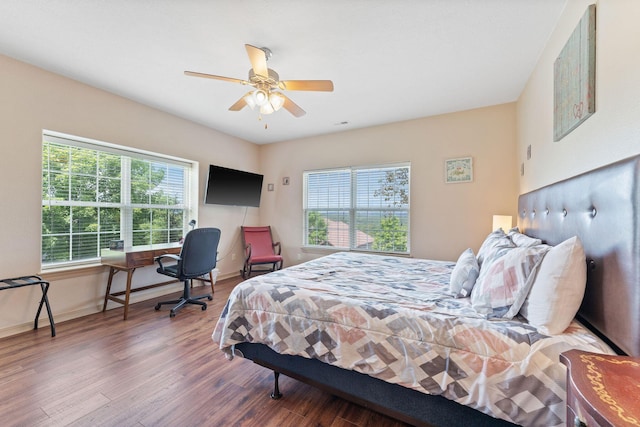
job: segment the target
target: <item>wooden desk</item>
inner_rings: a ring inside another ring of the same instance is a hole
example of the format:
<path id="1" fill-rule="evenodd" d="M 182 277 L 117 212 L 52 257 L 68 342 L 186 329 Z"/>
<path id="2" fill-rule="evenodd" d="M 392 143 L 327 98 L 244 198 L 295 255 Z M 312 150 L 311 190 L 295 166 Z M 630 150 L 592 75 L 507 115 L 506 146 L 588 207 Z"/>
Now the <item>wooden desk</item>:
<path id="1" fill-rule="evenodd" d="M 577 350 L 571 350 L 560 355 L 560 361 L 567 366 L 567 425 L 584 426 L 640 426 L 640 358 L 591 353 Z"/>
<path id="2" fill-rule="evenodd" d="M 151 266 L 155 263 L 154 259 L 159 256 L 169 254 L 180 254 L 182 247 L 178 242 L 171 244 L 164 244 L 128 247 L 123 250 L 114 250 L 104 249 L 101 254 L 101 263 L 110 267 L 109 276 L 104 300 L 103 311 L 105 311 L 109 300 L 119 303 L 124 305 L 124 320 L 127 320 L 129 303 L 130 293 L 149 289 L 177 282 L 177 280 L 171 280 L 132 289 L 132 277 L 137 267 Z M 127 271 L 126 289 L 122 291 L 111 293 L 111 288 L 113 276 L 120 271 Z M 124 299 L 118 298 L 124 294 Z M 211 278 L 212 287 L 213 289 L 213 278 Z"/>

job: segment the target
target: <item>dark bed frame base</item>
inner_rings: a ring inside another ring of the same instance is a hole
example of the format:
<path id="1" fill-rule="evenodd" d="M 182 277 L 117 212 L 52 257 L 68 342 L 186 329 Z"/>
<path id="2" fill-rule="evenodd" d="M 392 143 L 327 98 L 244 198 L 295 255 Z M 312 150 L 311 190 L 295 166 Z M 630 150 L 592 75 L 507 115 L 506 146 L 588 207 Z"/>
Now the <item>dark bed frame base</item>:
<path id="1" fill-rule="evenodd" d="M 301 356 L 281 355 L 262 344 L 248 343 L 241 343 L 234 346 L 245 358 L 274 371 L 274 390 L 271 396 L 275 398 L 281 396 L 278 383 L 278 378 L 280 373 L 352 402 L 400 421 L 419 427 L 454 427 L 458 426 L 491 427 L 514 426 L 514 424 L 490 416 L 437 395 L 429 395 L 394 384 L 388 383 L 370 376 L 353 371 L 349 371 L 312 359 L 307 359 Z"/>

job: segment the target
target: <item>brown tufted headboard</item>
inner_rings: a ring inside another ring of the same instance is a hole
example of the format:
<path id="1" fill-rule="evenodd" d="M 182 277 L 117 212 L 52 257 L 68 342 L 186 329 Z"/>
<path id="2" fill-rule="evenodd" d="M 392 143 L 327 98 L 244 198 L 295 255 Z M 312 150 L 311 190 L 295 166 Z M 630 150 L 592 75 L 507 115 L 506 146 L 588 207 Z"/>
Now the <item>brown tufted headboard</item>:
<path id="1" fill-rule="evenodd" d="M 519 196 L 518 205 L 518 225 L 521 231 L 553 245 L 575 235 L 579 236 L 584 246 L 588 265 L 586 292 L 578 315 L 581 320 L 599 332 L 625 353 L 640 358 L 640 156 L 635 156 Z"/>

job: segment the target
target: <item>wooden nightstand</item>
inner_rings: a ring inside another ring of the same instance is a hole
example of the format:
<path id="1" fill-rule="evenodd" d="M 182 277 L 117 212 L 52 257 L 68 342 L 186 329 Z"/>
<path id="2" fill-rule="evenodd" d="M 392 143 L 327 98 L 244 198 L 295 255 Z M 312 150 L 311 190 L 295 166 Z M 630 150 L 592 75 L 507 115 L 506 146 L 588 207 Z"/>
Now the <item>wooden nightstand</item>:
<path id="1" fill-rule="evenodd" d="M 568 426 L 640 426 L 640 358 L 599 354 L 575 350 L 571 350 L 560 355 L 560 361 L 567 366 L 567 417 L 566 422 Z"/>

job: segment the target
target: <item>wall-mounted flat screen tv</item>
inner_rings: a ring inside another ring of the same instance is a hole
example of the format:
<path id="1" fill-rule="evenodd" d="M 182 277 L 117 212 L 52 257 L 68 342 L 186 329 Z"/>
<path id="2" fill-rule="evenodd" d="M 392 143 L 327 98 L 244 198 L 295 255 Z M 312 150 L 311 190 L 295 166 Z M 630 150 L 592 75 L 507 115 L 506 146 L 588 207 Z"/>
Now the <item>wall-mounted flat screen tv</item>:
<path id="1" fill-rule="evenodd" d="M 263 180 L 263 175 L 217 166 L 210 165 L 205 195 L 205 204 L 213 204 L 235 206 L 240 206 L 259 207 Z"/>

